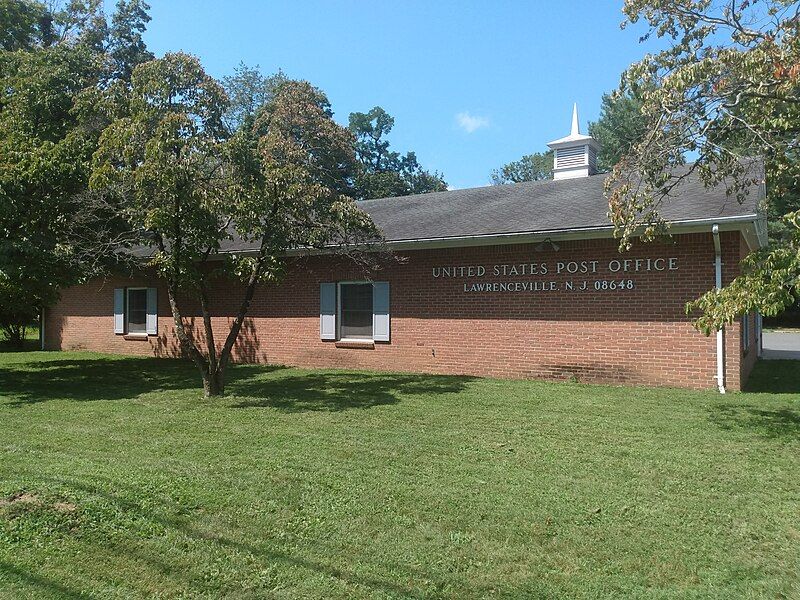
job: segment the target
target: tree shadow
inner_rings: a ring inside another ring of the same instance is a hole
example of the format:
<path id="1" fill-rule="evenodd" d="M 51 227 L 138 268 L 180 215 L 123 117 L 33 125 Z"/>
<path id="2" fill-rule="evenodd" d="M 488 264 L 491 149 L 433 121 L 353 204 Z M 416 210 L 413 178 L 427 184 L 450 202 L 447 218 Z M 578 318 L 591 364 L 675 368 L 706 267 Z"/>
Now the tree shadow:
<path id="1" fill-rule="evenodd" d="M 175 390 L 196 387 L 200 384 L 197 372 L 187 362 L 140 358 L 120 359 L 76 359 L 34 360 L 0 367 L 0 387 L 5 395 L 12 396 L 11 407 L 59 399 L 84 401 L 129 399 L 143 393 L 160 390 Z"/>
<path id="2" fill-rule="evenodd" d="M 800 394 L 800 361 L 794 360 L 760 360 L 755 364 L 744 391 L 755 393 L 790 394 Z"/>
<path id="3" fill-rule="evenodd" d="M 77 590 L 71 588 L 56 580 L 39 575 L 19 566 L 0 560 L 0 574 L 4 574 L 8 579 L 15 580 L 28 586 L 36 588 L 47 593 L 49 597 L 58 598 L 67 598 L 72 599 L 87 598 L 87 596 Z"/>
<path id="4" fill-rule="evenodd" d="M 771 439 L 786 438 L 800 438 L 800 410 L 791 408 L 765 409 L 749 406 L 738 406 L 726 404 L 721 404 L 712 408 L 709 419 L 724 430 L 751 430 L 756 432 L 760 435 Z"/>
<path id="5" fill-rule="evenodd" d="M 397 403 L 403 395 L 458 393 L 466 388 L 473 377 L 465 376 L 445 376 L 393 373 L 337 371 L 311 372 L 304 374 L 288 374 L 267 379 L 255 377 L 239 378 L 241 372 L 238 367 L 227 389 L 230 394 L 245 397 L 233 407 L 240 408 L 267 407 L 289 412 L 324 411 L 332 412 L 353 409 L 361 409 Z"/>
<path id="6" fill-rule="evenodd" d="M 259 562 L 266 564 L 280 563 L 318 573 L 353 585 L 366 587 L 384 594 L 407 597 L 420 597 L 412 588 L 391 580 L 348 573 L 334 565 L 294 555 L 273 546 L 267 542 L 255 543 L 211 531 L 205 531 L 194 523 L 194 515 L 180 514 L 180 506 L 168 506 L 162 501 L 144 510 L 139 504 L 125 498 L 127 494 L 137 496 L 141 491 L 119 481 L 104 477 L 92 478 L 102 480 L 102 486 L 85 481 L 63 477 L 37 476 L 39 480 L 50 484 L 52 488 L 72 490 L 71 498 L 75 491 L 102 498 L 115 508 L 117 512 L 134 516 L 138 522 L 155 524 L 159 527 L 177 532 L 188 539 L 256 557 Z M 117 544 L 92 535 L 92 540 L 107 553 L 122 556 L 128 560 L 146 564 L 163 574 L 175 577 L 184 576 L 184 585 L 195 587 L 197 580 L 168 562 L 164 557 L 158 554 L 149 553 L 143 548 L 133 544 Z M 74 593 L 70 588 L 38 574 L 25 572 L 19 567 L 0 561 L 0 568 L 4 568 L 28 584 L 57 595 L 61 594 L 67 597 L 84 597 Z"/>
<path id="7" fill-rule="evenodd" d="M 161 391 L 194 390 L 202 393 L 202 382 L 195 366 L 187 359 L 162 359 L 146 357 L 68 358 L 44 359 L 40 356 L 27 361 L 0 365 L 0 400 L 5 396 L 11 399 L 5 405 L 20 406 L 61 399 L 80 401 L 109 400 L 128 400 L 146 393 Z M 260 365 L 236 365 L 233 369 L 239 377 L 253 376 L 278 369 L 283 367 Z"/>
<path id="8" fill-rule="evenodd" d="M 30 352 L 39 350 L 40 346 L 39 340 L 35 339 L 26 339 L 22 340 L 22 346 L 18 347 L 14 345 L 6 339 L 0 339 L 0 353 L 7 352 Z"/>
<path id="9" fill-rule="evenodd" d="M 105 400 L 132 400 L 145 393 L 193 390 L 202 394 L 202 383 L 196 367 L 186 359 L 161 359 L 148 357 L 44 358 L 40 355 L 29 360 L 0 365 L 0 403 L 4 400 L 6 406 L 19 407 L 55 400 L 90 401 Z M 289 412 L 320 411 L 341 411 L 396 403 L 402 395 L 457 393 L 465 388 L 472 377 L 340 371 L 302 371 L 275 365 L 235 364 L 228 369 L 226 391 L 234 397 L 235 407 L 270 407 Z"/>

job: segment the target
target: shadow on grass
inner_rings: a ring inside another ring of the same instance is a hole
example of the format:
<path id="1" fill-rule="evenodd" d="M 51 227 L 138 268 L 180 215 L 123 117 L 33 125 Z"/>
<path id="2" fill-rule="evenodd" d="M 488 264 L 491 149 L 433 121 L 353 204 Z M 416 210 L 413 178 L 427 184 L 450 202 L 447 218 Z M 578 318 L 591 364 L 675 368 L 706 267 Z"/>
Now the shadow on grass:
<path id="1" fill-rule="evenodd" d="M 0 403 L 6 395 L 6 405 L 19 407 L 59 399 L 82 401 L 107 400 L 129 400 L 145 393 L 190 390 L 202 393 L 201 379 L 194 365 L 186 360 L 131 357 L 85 358 L 43 358 L 39 356 L 30 360 L 0 366 Z M 472 378 L 468 377 L 338 371 L 298 371 L 279 366 L 240 364 L 232 366 L 228 372 L 227 393 L 236 397 L 233 406 L 237 408 L 270 407 L 289 412 L 316 411 L 336 411 L 377 406 L 396 403 L 402 394 L 432 394 L 455 393 L 463 390 Z"/>
<path id="2" fill-rule="evenodd" d="M 246 540 L 198 527 L 194 518 L 175 512 L 182 510 L 182 506 L 148 503 L 147 509 L 124 496 L 138 497 L 142 491 L 106 477 L 92 479 L 103 481 L 100 485 L 75 479 L 35 476 L 37 480 L 46 482 L 50 487 L 71 490 L 71 496 L 89 495 L 102 498 L 113 507 L 118 514 L 133 516 L 135 521 L 146 524 L 153 524 L 166 530 L 176 532 L 187 539 L 236 553 L 240 553 L 251 556 L 265 566 L 277 563 L 310 571 L 357 586 L 363 586 L 386 595 L 408 597 L 420 597 L 412 588 L 386 578 L 359 575 L 313 559 L 298 556 L 278 548 L 274 542 Z M 127 562 L 138 562 L 172 578 L 180 578 L 185 592 L 207 593 L 198 578 L 171 563 L 160 553 L 148 552 L 145 546 L 134 543 L 118 543 L 93 534 L 87 540 L 101 547 L 104 554 L 121 556 Z M 14 564 L 0 562 L 0 570 L 4 570 L 20 581 L 56 596 L 60 594 L 69 598 L 84 597 L 68 587 L 65 582 L 56 582 L 41 574 L 30 572 Z M 133 535 L 143 541 L 147 539 L 138 536 L 136 531 L 131 531 Z M 320 539 L 319 546 L 324 546 L 324 541 Z"/>
<path id="3" fill-rule="evenodd" d="M 0 388 L 4 394 L 12 398 L 11 405 L 25 405 L 57 399 L 88 401 L 93 400 L 114 400 L 129 399 L 148 392 L 164 390 L 201 389 L 201 383 L 198 372 L 189 361 L 143 358 L 68 358 L 44 359 L 39 356 L 28 361 L 0 366 Z"/>
<path id="4" fill-rule="evenodd" d="M 765 404 L 761 408 L 758 397 L 752 397 L 752 405 L 736 404 L 735 400 L 730 403 L 719 404 L 711 408 L 709 419 L 720 427 L 727 430 L 750 430 L 769 438 L 797 438 L 800 434 L 800 408 L 789 407 L 770 408 Z M 749 394 L 800 394 L 800 361 L 791 361 L 761 360 L 755 365 L 745 389 Z"/>
<path id="5" fill-rule="evenodd" d="M 784 438 L 790 438 L 795 439 L 800 437 L 800 411 L 792 408 L 764 409 L 751 406 L 741 406 L 721 404 L 711 408 L 710 420 L 725 430 L 745 430 L 754 431 L 765 437 L 773 439 Z"/>
<path id="6" fill-rule="evenodd" d="M 22 341 L 22 346 L 18 347 L 6 340 L 0 340 L 0 353 L 7 352 L 27 352 L 40 350 L 40 341 L 36 339 L 26 339 Z"/>
<path id="7" fill-rule="evenodd" d="M 800 361 L 794 360 L 761 360 L 756 363 L 744 391 L 755 393 L 771 393 L 776 394 L 781 393 L 800 394 Z"/>
<path id="8" fill-rule="evenodd" d="M 269 378 L 247 377 L 241 378 L 238 367 L 233 380 L 226 388 L 229 393 L 243 398 L 234 406 L 238 408 L 267 407 L 290 412 L 313 411 L 337 411 L 386 405 L 398 402 L 401 395 L 458 393 L 463 390 L 473 378 L 465 376 L 447 376 L 337 371 L 310 372 L 306 374 L 292 374 Z"/>
<path id="9" fill-rule="evenodd" d="M 77 590 L 74 590 L 57 581 L 29 571 L 19 566 L 0 560 L 0 574 L 4 574 L 9 580 L 15 580 L 20 584 L 35 588 L 47 593 L 49 597 L 77 599 L 87 597 Z"/>

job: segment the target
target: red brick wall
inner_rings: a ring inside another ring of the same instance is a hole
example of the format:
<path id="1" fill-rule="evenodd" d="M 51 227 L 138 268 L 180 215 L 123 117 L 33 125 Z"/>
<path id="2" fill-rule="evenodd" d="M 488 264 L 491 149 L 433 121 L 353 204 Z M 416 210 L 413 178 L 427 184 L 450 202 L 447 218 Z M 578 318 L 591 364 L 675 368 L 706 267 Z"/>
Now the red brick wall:
<path id="1" fill-rule="evenodd" d="M 249 317 L 237 345 L 236 359 L 312 367 L 342 367 L 508 377 L 576 378 L 585 381 L 715 388 L 715 340 L 693 330 L 684 311 L 685 302 L 714 286 L 714 253 L 711 233 L 676 236 L 673 241 L 639 246 L 621 256 L 614 240 L 559 241 L 559 250 L 537 251 L 535 244 L 413 251 L 403 254 L 404 262 L 389 263 L 373 279 L 390 282 L 391 310 L 391 341 L 368 349 L 341 348 L 319 339 L 319 282 L 364 279 L 363 273 L 342 258 L 310 257 L 292 262 L 281 285 L 264 284 L 257 290 Z M 61 301 L 46 313 L 46 346 L 51 349 L 84 349 L 117 353 L 174 356 L 178 354 L 164 285 L 143 276 L 135 279 L 111 278 L 64 290 Z M 159 336 L 133 342 L 113 333 L 113 288 L 146 285 L 159 287 Z M 212 290 L 216 342 L 221 344 L 242 292 L 237 284 L 219 280 Z M 741 358 L 739 324 L 726 329 L 726 374 L 728 388 L 735 390 L 749 370 Z M 611 274 L 606 270 L 610 260 L 654 259 L 676 257 L 677 270 Z M 554 282 L 559 291 L 464 293 L 463 284 L 503 282 Z M 736 275 L 742 250 L 739 233 L 723 233 L 724 283 Z M 548 263 L 548 275 L 494 277 L 493 265 Z M 487 274 L 480 278 L 433 278 L 433 267 L 483 265 Z M 555 273 L 558 262 L 598 260 L 597 274 Z M 595 291 L 593 281 L 633 279 L 635 288 L 622 291 Z M 586 280 L 589 290 L 564 291 L 567 280 L 578 289 Z M 199 315 L 192 302 L 184 302 L 186 315 Z"/>

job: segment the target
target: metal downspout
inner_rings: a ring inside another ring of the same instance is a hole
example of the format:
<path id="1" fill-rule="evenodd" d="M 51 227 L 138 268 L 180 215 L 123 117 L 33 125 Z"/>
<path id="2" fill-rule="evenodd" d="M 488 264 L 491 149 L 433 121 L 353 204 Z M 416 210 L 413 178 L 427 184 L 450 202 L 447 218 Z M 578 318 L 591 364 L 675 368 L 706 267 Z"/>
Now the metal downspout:
<path id="1" fill-rule="evenodd" d="M 716 352 L 717 372 L 716 376 L 719 392 L 723 394 L 726 393 L 725 387 L 724 362 L 724 328 L 719 328 L 716 334 Z M 715 254 L 715 285 L 717 290 L 722 289 L 722 270 L 721 247 L 719 235 L 719 225 L 715 223 L 712 227 L 712 234 L 714 242 Z"/>

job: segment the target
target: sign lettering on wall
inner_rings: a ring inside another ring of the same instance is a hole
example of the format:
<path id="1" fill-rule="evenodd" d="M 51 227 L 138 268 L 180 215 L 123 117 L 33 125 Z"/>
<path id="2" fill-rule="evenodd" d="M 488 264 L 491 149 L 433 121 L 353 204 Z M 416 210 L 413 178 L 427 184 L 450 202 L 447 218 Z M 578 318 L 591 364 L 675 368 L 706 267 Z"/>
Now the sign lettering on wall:
<path id="1" fill-rule="evenodd" d="M 433 279 L 463 279 L 463 292 L 536 292 L 559 291 L 622 291 L 636 289 L 634 275 L 648 273 L 661 273 L 678 270 L 678 257 L 659 258 L 612 259 L 608 261 L 586 260 L 485 265 L 456 265 L 433 267 L 432 272 Z M 552 275 L 566 275 L 587 276 L 582 278 L 563 280 L 551 279 Z"/>

